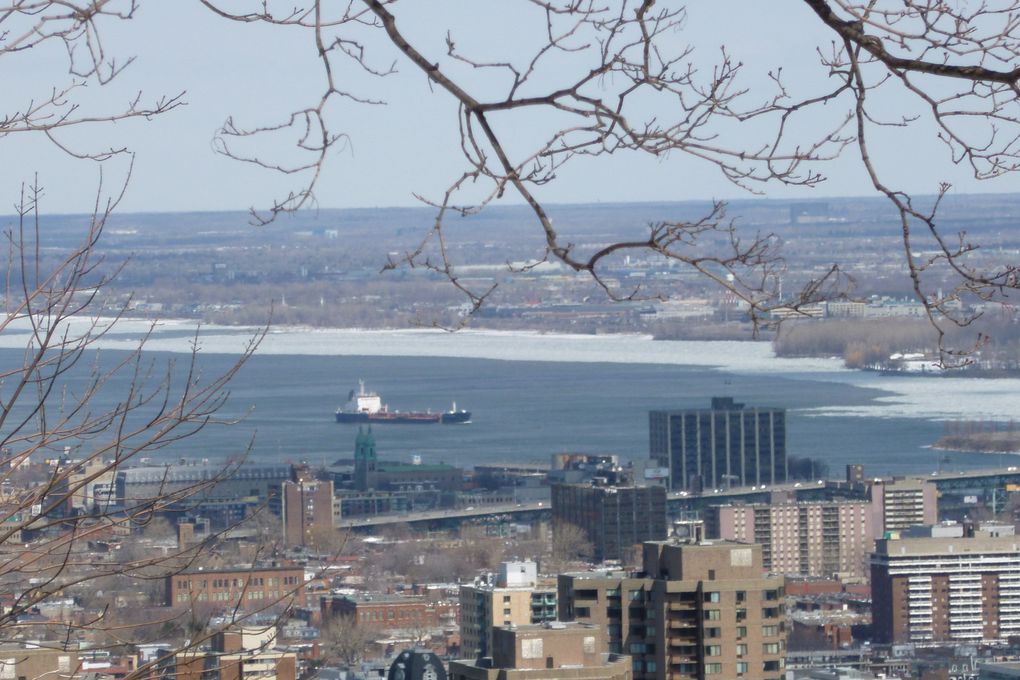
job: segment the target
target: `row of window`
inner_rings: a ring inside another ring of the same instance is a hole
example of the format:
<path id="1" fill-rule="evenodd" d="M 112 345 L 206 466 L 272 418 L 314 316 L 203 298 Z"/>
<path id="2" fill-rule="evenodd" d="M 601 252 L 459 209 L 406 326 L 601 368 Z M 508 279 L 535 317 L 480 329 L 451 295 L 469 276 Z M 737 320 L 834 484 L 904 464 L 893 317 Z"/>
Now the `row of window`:
<path id="1" fill-rule="evenodd" d="M 722 609 L 708 609 L 703 612 L 703 617 L 705 621 L 718 621 L 722 620 Z M 780 618 L 782 610 L 778 607 L 768 607 L 762 609 L 762 618 L 766 619 L 773 618 Z M 735 620 L 739 622 L 747 620 L 747 610 L 743 608 L 734 609 L 735 616 Z"/>
<path id="2" fill-rule="evenodd" d="M 422 611 L 418 609 L 400 609 L 398 610 L 391 609 L 387 610 L 370 610 L 357 612 L 359 621 L 376 621 L 395 620 L 418 619 L 422 618 Z"/>
<path id="3" fill-rule="evenodd" d="M 177 602 L 182 603 L 191 601 L 198 602 L 214 601 L 217 602 L 225 602 L 234 601 L 239 594 L 228 592 L 212 592 L 214 593 L 201 592 L 194 596 L 187 592 L 179 592 L 177 596 Z M 277 591 L 250 590 L 243 594 L 246 599 L 251 600 L 260 600 L 267 599 L 274 600 L 280 597 L 281 593 Z"/>
<path id="4" fill-rule="evenodd" d="M 267 586 L 274 587 L 282 584 L 286 586 L 295 586 L 299 584 L 299 576 L 286 576 L 282 578 L 276 577 L 251 577 L 246 582 L 244 578 L 235 578 L 231 579 L 225 578 L 212 579 L 212 587 L 216 589 L 225 588 L 238 588 L 258 586 Z M 183 590 L 202 589 L 207 589 L 209 585 L 209 579 L 178 579 L 178 588 Z"/>
<path id="5" fill-rule="evenodd" d="M 783 594 L 782 589 L 771 589 L 762 592 L 762 598 L 766 601 L 778 601 Z M 703 601 L 707 603 L 719 603 L 721 600 L 721 593 L 716 591 L 705 591 L 703 594 Z M 735 599 L 738 604 L 747 601 L 747 592 L 742 590 L 734 591 L 735 595 Z"/>
<path id="6" fill-rule="evenodd" d="M 763 661 L 762 668 L 762 672 L 779 672 L 785 665 L 783 660 Z M 723 672 L 722 663 L 704 663 L 704 669 L 705 675 L 717 675 Z M 738 675 L 749 673 L 749 666 L 747 662 L 739 661 L 736 664 L 736 671 Z M 694 670 L 686 672 L 696 672 L 697 664 L 681 664 L 681 666 L 691 666 Z M 683 668 L 679 669 L 681 673 L 685 672 Z"/>

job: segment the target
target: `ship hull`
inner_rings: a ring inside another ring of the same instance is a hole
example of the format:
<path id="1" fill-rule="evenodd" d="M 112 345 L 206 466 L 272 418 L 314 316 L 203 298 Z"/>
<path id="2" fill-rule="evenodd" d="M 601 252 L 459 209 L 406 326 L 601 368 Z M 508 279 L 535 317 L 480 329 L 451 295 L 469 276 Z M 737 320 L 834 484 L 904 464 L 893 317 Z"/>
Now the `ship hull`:
<path id="1" fill-rule="evenodd" d="M 461 411 L 441 413 L 419 413 L 415 412 L 399 413 L 382 412 L 374 414 L 336 411 L 336 422 L 340 423 L 403 424 L 465 424 L 470 422 L 471 412 Z"/>

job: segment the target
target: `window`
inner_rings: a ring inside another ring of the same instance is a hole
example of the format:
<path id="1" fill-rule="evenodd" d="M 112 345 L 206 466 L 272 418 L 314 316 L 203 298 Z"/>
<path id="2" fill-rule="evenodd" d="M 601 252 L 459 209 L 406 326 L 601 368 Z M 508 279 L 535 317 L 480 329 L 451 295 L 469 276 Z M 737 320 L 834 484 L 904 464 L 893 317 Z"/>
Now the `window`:
<path id="1" fill-rule="evenodd" d="M 762 609 L 762 617 L 767 619 L 772 618 L 778 618 L 780 615 L 780 609 L 777 607 L 768 607 Z"/>
<path id="2" fill-rule="evenodd" d="M 746 621 L 747 617 L 747 610 L 739 607 L 736 611 L 736 621 L 741 622 Z"/>
<path id="3" fill-rule="evenodd" d="M 738 674 L 743 674 L 748 672 L 748 662 L 736 662 L 736 670 Z"/>
<path id="4" fill-rule="evenodd" d="M 720 674 L 722 671 L 722 663 L 704 663 L 705 674 L 707 675 Z"/>
<path id="5" fill-rule="evenodd" d="M 618 588 L 607 589 L 606 594 L 607 598 L 620 598 L 620 589 Z"/>
<path id="6" fill-rule="evenodd" d="M 721 628 L 715 627 L 708 627 L 704 629 L 705 631 L 705 638 L 716 638 L 721 637 Z"/>
<path id="7" fill-rule="evenodd" d="M 763 664 L 763 670 L 766 672 L 773 672 L 781 670 L 782 666 L 782 660 L 773 660 L 771 661 L 765 661 Z"/>
<path id="8" fill-rule="evenodd" d="M 775 601 L 779 599 L 779 590 L 768 590 L 764 592 L 764 600 L 769 601 Z"/>
<path id="9" fill-rule="evenodd" d="M 703 597 L 703 601 L 706 602 L 716 603 L 720 602 L 720 592 L 705 592 Z"/>
<path id="10" fill-rule="evenodd" d="M 705 656 L 710 657 L 721 656 L 721 645 L 705 645 L 704 648 L 705 652 Z"/>
<path id="11" fill-rule="evenodd" d="M 652 673 L 656 672 L 657 668 L 657 664 L 654 660 L 650 660 L 645 663 L 645 669 L 648 673 Z"/>
<path id="12" fill-rule="evenodd" d="M 510 603 L 511 600 L 511 596 L 507 595 L 504 595 L 503 598 L 503 603 L 506 604 Z"/>
<path id="13" fill-rule="evenodd" d="M 775 655 L 780 653 L 780 643 L 776 642 L 769 643 L 763 643 L 763 654 Z"/>
<path id="14" fill-rule="evenodd" d="M 715 621 L 721 619 L 721 610 L 716 609 L 704 610 L 704 620 L 709 621 Z"/>
<path id="15" fill-rule="evenodd" d="M 638 601 L 642 599 L 643 594 L 641 590 L 633 590 L 628 592 L 628 596 L 630 601 L 635 602 L 633 601 Z"/>
<path id="16" fill-rule="evenodd" d="M 735 598 L 737 603 L 742 603 L 746 601 L 746 591 L 735 591 Z"/>
<path id="17" fill-rule="evenodd" d="M 632 662 L 632 668 L 634 672 L 641 673 L 643 670 L 643 662 L 635 658 Z"/>
<path id="18" fill-rule="evenodd" d="M 642 643 L 631 643 L 629 646 L 629 652 L 632 654 L 641 654 L 645 653 L 646 649 L 646 645 Z"/>
<path id="19" fill-rule="evenodd" d="M 747 644 L 743 643 L 736 644 L 736 652 L 738 657 L 746 655 L 748 652 L 748 648 Z"/>
<path id="20" fill-rule="evenodd" d="M 511 609 L 509 608 L 504 608 L 503 611 L 503 615 L 506 616 L 510 616 L 511 614 Z"/>
<path id="21" fill-rule="evenodd" d="M 775 625 L 763 625 L 762 628 L 762 633 L 763 637 L 773 637 L 779 634 L 779 626 Z"/>
<path id="22" fill-rule="evenodd" d="M 736 634 L 738 638 L 742 638 L 747 636 L 747 626 L 736 626 Z"/>
<path id="23" fill-rule="evenodd" d="M 575 613 L 578 618 L 588 618 L 591 616 L 590 607 L 578 607 L 575 609 Z"/>

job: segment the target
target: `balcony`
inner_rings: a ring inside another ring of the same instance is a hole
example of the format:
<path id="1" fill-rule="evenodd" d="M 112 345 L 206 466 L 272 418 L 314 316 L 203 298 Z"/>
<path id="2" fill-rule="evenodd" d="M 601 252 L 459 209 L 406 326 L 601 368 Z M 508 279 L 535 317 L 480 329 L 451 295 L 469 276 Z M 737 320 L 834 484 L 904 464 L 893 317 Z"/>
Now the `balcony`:
<path id="1" fill-rule="evenodd" d="M 697 625 L 697 619 L 684 617 L 685 618 L 671 618 L 669 621 L 669 628 L 674 630 L 695 628 Z"/>

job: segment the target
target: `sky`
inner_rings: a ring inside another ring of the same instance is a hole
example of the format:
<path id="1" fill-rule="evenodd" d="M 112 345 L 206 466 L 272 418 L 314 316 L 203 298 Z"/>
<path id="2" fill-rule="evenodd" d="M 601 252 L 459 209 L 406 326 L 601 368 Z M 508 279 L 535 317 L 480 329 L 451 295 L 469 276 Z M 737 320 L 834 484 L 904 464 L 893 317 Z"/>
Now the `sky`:
<path id="1" fill-rule="evenodd" d="M 142 103 L 180 93 L 186 105 L 153 119 L 86 125 L 59 133 L 60 141 L 79 151 L 126 147 L 134 152 L 134 165 L 120 211 L 133 212 L 237 210 L 265 206 L 299 184 L 296 179 L 227 159 L 213 152 L 213 135 L 228 117 L 246 126 L 269 125 L 316 101 L 322 90 L 322 72 L 308 33 L 292 28 L 233 23 L 217 17 L 193 0 L 142 0 L 132 21 L 110 23 L 102 35 L 105 53 L 119 62 L 135 59 L 110 85 L 89 84 L 72 95 L 83 113 L 117 110 L 141 93 Z M 330 155 L 316 193 L 319 208 L 418 206 L 417 194 L 435 198 L 462 172 L 456 105 L 375 34 L 356 34 L 382 68 L 394 64 L 397 74 L 384 78 L 369 77 L 342 63 L 337 83 L 367 98 L 386 100 L 387 105 L 341 104 L 329 109 L 330 124 L 349 138 Z M 817 51 L 832 41 L 804 4 L 795 0 L 705 0 L 691 4 L 685 27 L 669 39 L 695 47 L 690 59 L 697 68 L 711 69 L 723 45 L 745 68 L 743 84 L 755 93 L 768 84 L 768 71 L 781 66 L 792 89 L 812 93 L 826 86 L 826 69 L 818 65 Z M 712 165 L 675 151 L 664 159 L 632 154 L 569 163 L 550 184 L 537 189 L 540 199 L 552 203 L 675 201 L 754 197 L 726 180 Z M 448 30 L 460 49 L 488 59 L 517 59 L 542 36 L 542 20 L 523 2 L 513 0 L 403 0 L 392 7 L 400 26 L 430 58 L 442 59 Z M 46 190 L 44 212 L 79 213 L 91 210 L 101 178 L 97 162 L 69 157 L 40 134 L 0 137 L 0 201 L 12 205 L 22 184 L 37 175 Z M 1006 192 L 1016 188 L 1012 178 L 979 184 L 952 162 L 930 127 L 880 129 L 872 144 L 877 164 L 897 188 L 932 194 L 941 181 L 951 181 L 959 192 Z M 5 94 L 0 99 L 0 116 L 68 83 L 66 52 L 53 42 L 47 47 L 3 56 L 0 62 Z M 766 185 L 764 195 L 779 198 L 870 195 L 873 190 L 850 148 L 842 158 L 818 168 L 830 179 L 814 189 Z M 531 114 L 493 119 L 516 152 L 555 129 L 556 119 Z M 589 62 L 565 59 L 539 78 L 536 87 L 552 86 Z M 102 183 L 108 192 L 126 180 L 127 156 L 102 164 Z M 482 99 L 499 91 L 499 78 L 487 72 L 467 76 L 471 91 Z M 919 113 L 915 103 L 893 93 L 877 103 L 891 115 Z M 798 124 L 808 134 L 842 114 L 831 107 Z M 728 132 L 731 143 L 752 148 L 762 143 L 754 127 Z M 264 143 L 255 152 L 266 157 L 283 148 Z M 671 115 L 661 103 L 649 102 L 649 114 Z M 232 1 L 231 8 L 259 5 Z M 506 203 L 521 202 L 509 194 Z"/>

